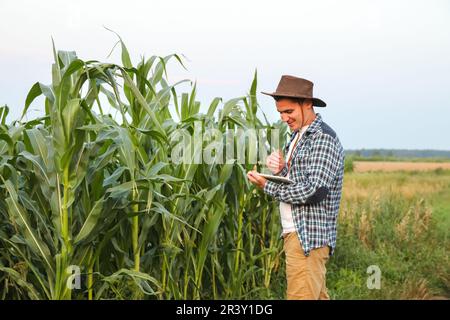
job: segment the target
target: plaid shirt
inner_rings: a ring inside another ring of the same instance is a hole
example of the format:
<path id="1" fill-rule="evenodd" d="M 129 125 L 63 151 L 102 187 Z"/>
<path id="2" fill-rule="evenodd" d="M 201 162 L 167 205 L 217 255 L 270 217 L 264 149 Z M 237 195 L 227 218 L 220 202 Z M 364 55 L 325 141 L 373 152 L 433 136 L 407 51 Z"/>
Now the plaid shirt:
<path id="1" fill-rule="evenodd" d="M 344 150 L 335 132 L 322 119 L 320 114 L 316 114 L 316 118 L 310 125 L 299 141 L 296 148 L 293 152 L 289 177 L 295 184 L 285 184 L 266 181 L 264 192 L 272 196 L 276 199 L 291 204 L 294 224 L 306 256 L 308 256 L 311 250 L 325 246 L 330 246 L 330 255 L 332 255 L 336 246 L 337 226 L 337 219 L 340 203 L 344 169 Z M 278 175 L 287 176 L 288 170 L 286 165 Z M 287 151 L 294 137 L 296 132 L 292 132 L 290 141 L 284 150 Z"/>

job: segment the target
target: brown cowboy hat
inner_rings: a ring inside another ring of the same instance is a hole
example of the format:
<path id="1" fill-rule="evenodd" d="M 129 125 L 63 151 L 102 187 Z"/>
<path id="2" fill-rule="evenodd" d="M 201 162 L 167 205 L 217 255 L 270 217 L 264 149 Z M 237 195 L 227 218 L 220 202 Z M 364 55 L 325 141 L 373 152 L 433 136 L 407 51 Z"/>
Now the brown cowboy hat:
<path id="1" fill-rule="evenodd" d="M 313 97 L 313 82 L 308 80 L 288 75 L 283 75 L 279 83 L 275 92 L 271 93 L 265 92 L 260 92 L 273 97 L 305 98 L 312 99 L 313 106 L 326 107 L 326 103 L 320 99 Z"/>

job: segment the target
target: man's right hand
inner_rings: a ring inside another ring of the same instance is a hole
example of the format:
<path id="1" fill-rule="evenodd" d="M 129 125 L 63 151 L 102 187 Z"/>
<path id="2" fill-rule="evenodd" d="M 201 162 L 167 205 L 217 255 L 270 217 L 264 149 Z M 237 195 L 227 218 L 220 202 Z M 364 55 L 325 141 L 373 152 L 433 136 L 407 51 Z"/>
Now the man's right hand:
<path id="1" fill-rule="evenodd" d="M 266 164 L 270 171 L 274 174 L 278 174 L 284 168 L 285 164 L 285 162 L 282 154 L 280 150 L 271 153 L 266 159 Z"/>

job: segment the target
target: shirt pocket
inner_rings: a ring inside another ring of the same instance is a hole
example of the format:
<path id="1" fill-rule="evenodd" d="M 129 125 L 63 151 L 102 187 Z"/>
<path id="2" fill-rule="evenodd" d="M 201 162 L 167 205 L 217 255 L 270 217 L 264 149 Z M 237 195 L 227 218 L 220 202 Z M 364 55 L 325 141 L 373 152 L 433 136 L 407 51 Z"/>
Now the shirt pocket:
<path id="1" fill-rule="evenodd" d="M 301 170 L 305 170 L 306 165 L 308 161 L 310 154 L 310 150 L 309 146 L 301 146 L 299 150 L 297 150 L 297 153 L 294 160 L 295 165 Z"/>

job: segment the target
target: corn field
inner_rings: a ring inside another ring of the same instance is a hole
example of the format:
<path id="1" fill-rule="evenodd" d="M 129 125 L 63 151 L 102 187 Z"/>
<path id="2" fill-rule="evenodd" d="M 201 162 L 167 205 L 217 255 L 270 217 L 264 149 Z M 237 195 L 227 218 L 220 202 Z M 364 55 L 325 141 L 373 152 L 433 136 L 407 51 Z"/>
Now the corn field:
<path id="1" fill-rule="evenodd" d="M 283 141 L 287 130 L 280 123 L 272 124 L 257 118 L 256 73 L 247 96 L 225 101 L 215 98 L 202 114 L 196 97 L 196 85 L 191 83 L 189 92 L 178 94 L 177 90 L 181 82 L 170 84 L 165 69 L 168 63 L 184 64 L 179 55 L 143 59 L 136 65 L 132 64 L 127 48 L 120 39 L 122 64 L 79 60 L 74 52 L 53 50 L 52 84 L 35 83 L 27 95 L 21 119 L 9 123 L 5 120 L 10 109 L 6 106 L 0 107 L 0 299 L 226 299 L 273 298 L 281 292 L 279 281 L 281 254 L 280 228 L 277 203 L 249 184 L 245 173 L 253 168 L 253 163 L 176 163 L 170 158 L 175 144 L 174 133 L 181 128 L 194 135 L 194 123 L 200 123 L 203 129 L 214 129 L 223 133 L 232 130 L 265 129 L 269 134 L 272 129 L 281 130 Z M 44 116 L 29 120 L 27 116 L 28 109 L 38 96 L 43 102 Z M 79 270 L 81 276 L 77 288 L 73 270 Z M 201 151 L 193 146 L 192 158 Z"/>

